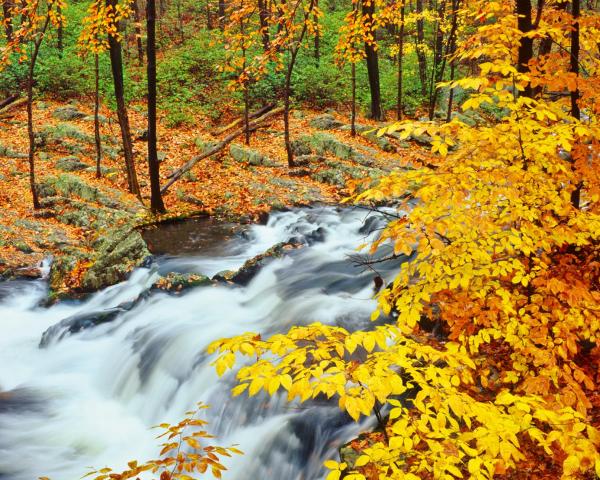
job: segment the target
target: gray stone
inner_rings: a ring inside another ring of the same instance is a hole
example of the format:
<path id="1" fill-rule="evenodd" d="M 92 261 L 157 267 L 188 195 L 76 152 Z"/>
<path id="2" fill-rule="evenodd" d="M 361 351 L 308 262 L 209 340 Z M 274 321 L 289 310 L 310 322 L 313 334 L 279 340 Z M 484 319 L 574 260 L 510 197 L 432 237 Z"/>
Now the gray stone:
<path id="1" fill-rule="evenodd" d="M 61 142 L 67 139 L 71 139 L 81 141 L 87 143 L 94 143 L 94 137 L 87 134 L 74 125 L 67 123 L 60 123 L 55 126 L 47 125 L 38 133 L 39 140 L 43 146 L 49 139 L 56 142 Z"/>
<path id="2" fill-rule="evenodd" d="M 328 130 L 335 129 L 340 127 L 344 124 L 330 114 L 324 114 L 316 117 L 310 120 L 309 125 L 314 128 L 321 130 Z"/>
<path id="3" fill-rule="evenodd" d="M 312 153 L 312 149 L 309 143 L 305 137 L 293 140 L 290 142 L 291 144 L 292 153 L 296 156 L 308 155 Z"/>
<path id="4" fill-rule="evenodd" d="M 103 115 L 99 114 L 98 117 L 99 122 L 100 124 L 104 124 L 108 122 L 108 118 Z M 85 115 L 87 116 L 83 117 L 83 120 L 93 122 L 95 121 L 95 119 L 94 115 Z"/>
<path id="5" fill-rule="evenodd" d="M 246 162 L 253 166 L 266 166 L 271 167 L 279 165 L 274 162 L 268 157 L 264 155 L 256 150 L 237 144 L 232 144 L 230 147 L 230 154 L 233 159 L 239 162 Z"/>
<path id="6" fill-rule="evenodd" d="M 326 183 L 332 185 L 340 187 L 345 187 L 345 180 L 341 172 L 337 169 L 327 169 L 316 172 L 311 175 L 311 178 L 322 183 Z"/>
<path id="7" fill-rule="evenodd" d="M 87 116 L 87 114 L 78 110 L 76 107 L 70 106 L 63 106 L 58 108 L 51 114 L 56 118 L 60 120 L 65 120 L 65 121 L 83 118 Z"/>
<path id="8" fill-rule="evenodd" d="M 89 168 L 89 165 L 83 162 L 81 162 L 79 158 L 75 156 L 69 156 L 58 159 L 55 165 L 58 169 L 68 172 L 80 171 Z"/>
<path id="9" fill-rule="evenodd" d="M 15 158 L 28 158 L 28 154 L 20 152 L 13 150 L 9 147 L 7 147 L 0 145 L 0 157 Z"/>
<path id="10" fill-rule="evenodd" d="M 163 162 L 167 158 L 167 154 L 164 152 L 158 151 L 157 153 L 157 157 L 159 162 Z"/>

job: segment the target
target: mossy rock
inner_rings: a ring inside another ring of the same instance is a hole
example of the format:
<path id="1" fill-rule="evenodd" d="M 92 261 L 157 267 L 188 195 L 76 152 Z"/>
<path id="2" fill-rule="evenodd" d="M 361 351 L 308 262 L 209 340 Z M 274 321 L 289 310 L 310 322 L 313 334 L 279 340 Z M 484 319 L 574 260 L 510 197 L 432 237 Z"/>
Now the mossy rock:
<path id="1" fill-rule="evenodd" d="M 295 249 L 299 248 L 303 245 L 293 242 L 282 242 L 275 245 L 263 253 L 258 255 L 247 261 L 244 264 L 239 270 L 232 275 L 229 276 L 228 281 L 244 286 L 250 283 L 251 280 L 269 263 L 276 258 L 280 258 L 289 251 Z"/>
<path id="2" fill-rule="evenodd" d="M 344 187 L 346 183 L 343 174 L 337 169 L 327 169 L 325 170 L 321 170 L 312 174 L 311 178 L 322 183 L 324 183 L 340 187 Z"/>
<path id="3" fill-rule="evenodd" d="M 270 167 L 277 166 L 277 163 L 273 162 L 268 156 L 264 155 L 256 150 L 237 144 L 232 144 L 230 147 L 230 154 L 233 159 L 239 162 L 246 162 L 252 166 L 268 166 Z"/>
<path id="4" fill-rule="evenodd" d="M 310 155 L 313 151 L 311 147 L 310 142 L 306 137 L 301 137 L 303 138 L 292 140 L 291 143 L 291 148 L 294 155 L 297 156 Z"/>
<path id="5" fill-rule="evenodd" d="M 69 172 L 84 170 L 90 167 L 89 165 L 83 162 L 76 156 L 69 156 L 60 158 L 56 161 L 55 166 L 57 169 Z"/>
<path id="6" fill-rule="evenodd" d="M 310 126 L 319 130 L 329 130 L 338 128 L 343 126 L 343 122 L 339 121 L 332 115 L 328 113 L 317 116 L 310 120 L 309 124 Z"/>
<path id="7" fill-rule="evenodd" d="M 171 272 L 153 284 L 152 288 L 166 291 L 174 293 L 178 293 L 195 287 L 212 285 L 213 281 L 208 277 L 204 275 L 188 273 L 186 274 Z"/>
<path id="8" fill-rule="evenodd" d="M 4 146 L 0 145 L 0 157 L 15 158 L 28 158 L 28 154 L 20 152 L 13 150 L 9 147 Z"/>
<path id="9" fill-rule="evenodd" d="M 83 118 L 87 116 L 87 114 L 78 110 L 78 109 L 73 106 L 61 106 L 56 109 L 52 112 L 52 116 L 60 120 L 68 121 L 71 120 Z"/>
<path id="10" fill-rule="evenodd" d="M 44 144 L 48 141 L 63 142 L 68 139 L 72 139 L 86 143 L 94 143 L 94 137 L 87 134 L 74 125 L 67 123 L 60 123 L 54 126 L 52 125 L 47 125 L 38 132 L 38 135 L 42 144 Z"/>
<path id="11" fill-rule="evenodd" d="M 130 271 L 141 264 L 145 259 L 151 255 L 141 234 L 129 225 L 125 225 L 117 229 L 110 231 L 98 237 L 94 246 L 96 252 L 91 261 L 93 262 L 89 269 L 84 273 L 81 283 L 81 290 L 86 291 L 95 291 L 104 287 L 124 280 Z"/>

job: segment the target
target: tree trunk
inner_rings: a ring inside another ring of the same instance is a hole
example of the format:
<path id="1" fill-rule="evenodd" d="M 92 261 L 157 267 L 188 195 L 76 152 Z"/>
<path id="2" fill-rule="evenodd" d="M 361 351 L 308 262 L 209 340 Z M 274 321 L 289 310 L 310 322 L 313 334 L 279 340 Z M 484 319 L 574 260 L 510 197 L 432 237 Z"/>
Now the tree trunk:
<path id="1" fill-rule="evenodd" d="M 146 18 L 147 30 L 147 72 L 148 94 L 148 163 L 151 193 L 151 197 L 150 206 L 152 213 L 166 213 L 160 189 L 159 163 L 157 153 L 156 103 L 157 99 L 156 74 L 156 27 L 155 23 L 156 11 L 155 0 L 147 0 Z"/>
<path id="2" fill-rule="evenodd" d="M 400 26 L 398 30 L 397 40 L 398 46 L 398 67 L 397 90 L 397 119 L 402 120 L 403 110 L 403 60 L 405 21 L 405 0 L 401 0 L 400 22 Z"/>
<path id="3" fill-rule="evenodd" d="M 225 25 L 225 21 L 226 7 L 225 0 L 218 0 L 218 7 L 219 23 L 219 27 L 221 31 L 224 31 Z M 259 2 L 260 3 L 261 0 L 259 0 Z M 260 8 L 260 4 L 259 4 L 259 8 Z"/>
<path id="4" fill-rule="evenodd" d="M 33 51 L 30 59 L 27 82 L 27 120 L 29 147 L 28 157 L 29 169 L 29 180 L 34 210 L 41 208 L 37 190 L 35 174 L 35 136 L 33 126 L 33 91 L 35 68 L 40 46 L 50 21 L 50 12 L 48 11 L 45 22 L 34 42 Z"/>
<path id="5" fill-rule="evenodd" d="M 317 67 L 320 65 L 320 34 L 318 26 L 319 26 L 319 19 L 317 14 L 315 13 L 313 19 L 314 17 L 314 22 L 317 28 L 316 28 L 314 40 L 314 57 L 316 61 Z M 318 0 L 315 0 L 315 6 L 318 6 Z"/>
<path id="6" fill-rule="evenodd" d="M 134 16 L 135 28 L 134 28 L 136 39 L 138 59 L 140 65 L 143 65 L 144 61 L 144 51 L 142 39 L 141 24 L 141 17 L 138 2 L 138 0 L 133 0 L 132 5 Z"/>
<path id="7" fill-rule="evenodd" d="M 365 42 L 366 63 L 371 97 L 371 118 L 383 121 L 384 117 L 381 105 L 380 79 L 379 74 L 378 55 L 374 45 L 376 32 L 373 28 L 373 18 L 375 11 L 375 5 L 374 0 L 365 0 L 362 5 L 362 9 L 367 27 L 373 37 L 373 42 Z"/>
<path id="8" fill-rule="evenodd" d="M 58 24 L 57 31 L 57 47 L 59 54 L 59 58 L 62 58 L 63 54 L 63 40 L 64 34 L 63 27 L 63 23 L 62 21 Z M 60 17 L 62 13 L 60 5 L 57 5 L 57 15 Z"/>
<path id="9" fill-rule="evenodd" d="M 525 34 L 529 32 L 533 29 L 532 18 L 532 11 L 531 0 L 516 0 L 516 12 L 518 16 L 518 28 L 521 33 Z M 517 70 L 521 73 L 525 73 L 529 71 L 529 62 L 533 57 L 533 38 L 523 36 L 521 37 L 518 51 L 518 57 Z M 527 97 L 531 97 L 533 93 L 530 85 L 527 85 L 522 94 Z"/>
<path id="10" fill-rule="evenodd" d="M 95 86 L 94 103 L 94 132 L 95 136 L 96 158 L 96 178 L 101 178 L 102 174 L 101 169 L 102 149 L 100 132 L 99 111 L 100 102 L 99 101 L 99 61 L 98 54 L 95 54 L 94 59 Z"/>
<path id="11" fill-rule="evenodd" d="M 269 50 L 270 46 L 270 42 L 268 22 L 268 18 L 269 14 L 266 3 L 269 0 L 258 0 L 259 19 L 259 23 L 261 31 L 263 49 L 265 52 Z"/>
<path id="12" fill-rule="evenodd" d="M 142 201 L 136 173 L 134 159 L 129 122 L 124 96 L 123 69 L 121 46 L 115 37 L 109 35 L 108 39 L 109 47 L 109 52 L 115 97 L 117 108 L 117 114 L 122 138 L 129 191 L 137 196 Z M 106 0 L 107 6 L 116 7 L 116 0 Z"/>
<path id="13" fill-rule="evenodd" d="M 571 33 L 571 62 L 570 69 L 578 78 L 580 71 L 579 63 L 580 47 L 580 26 L 579 22 L 580 12 L 580 0 L 572 0 L 573 31 Z M 571 114 L 575 119 L 580 120 L 581 118 L 581 112 L 578 102 L 580 95 L 579 88 L 577 88 L 570 93 L 571 105 Z M 580 203 L 581 191 L 583 186 L 580 181 L 571 195 L 571 202 L 574 207 L 578 209 L 580 208 Z"/>
<path id="14" fill-rule="evenodd" d="M 295 60 L 295 55 L 292 55 L 286 72 L 284 88 L 284 110 L 283 114 L 284 120 L 284 136 L 287 158 L 289 168 L 295 167 L 293 151 L 292 150 L 290 138 L 289 118 L 290 100 L 290 92 L 291 76 L 293 68 L 293 60 Z"/>
<path id="15" fill-rule="evenodd" d="M 427 59 L 423 47 L 425 39 L 424 28 L 424 21 L 422 17 L 423 11 L 423 0 L 416 0 L 416 12 L 418 16 L 416 23 L 417 28 L 416 47 L 419 69 L 419 74 L 421 85 L 421 92 L 423 97 L 425 97 L 427 93 Z"/>
<path id="16" fill-rule="evenodd" d="M 429 119 L 433 120 L 435 113 L 435 109 L 437 102 L 437 93 L 436 84 L 442 80 L 443 76 L 442 62 L 444 57 L 443 50 L 444 33 L 442 28 L 443 16 L 445 12 L 446 1 L 442 0 L 439 5 L 437 13 L 438 18 L 437 19 L 435 31 L 436 32 L 434 48 L 433 64 L 431 74 L 429 93 Z"/>
<path id="17" fill-rule="evenodd" d="M 356 66 L 354 61 L 351 66 L 351 74 L 352 94 L 351 117 L 351 135 L 352 137 L 356 136 Z"/>
<path id="18" fill-rule="evenodd" d="M 213 29 L 212 18 L 211 10 L 210 5 L 210 0 L 206 0 L 206 22 L 208 31 Z"/>
<path id="19" fill-rule="evenodd" d="M 14 5 L 12 0 L 3 0 L 2 4 L 3 8 L 4 25 L 7 42 L 11 41 L 13 37 L 12 14 L 12 9 Z"/>

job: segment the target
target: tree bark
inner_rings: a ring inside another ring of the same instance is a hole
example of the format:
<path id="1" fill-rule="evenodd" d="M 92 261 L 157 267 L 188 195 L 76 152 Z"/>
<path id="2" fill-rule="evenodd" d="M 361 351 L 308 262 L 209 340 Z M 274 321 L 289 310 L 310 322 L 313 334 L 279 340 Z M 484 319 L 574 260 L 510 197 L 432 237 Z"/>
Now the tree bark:
<path id="1" fill-rule="evenodd" d="M 270 40 L 268 22 L 268 18 L 269 14 L 266 3 L 270 0 L 258 0 L 259 19 L 259 23 L 261 31 L 263 49 L 265 52 L 269 50 L 270 46 Z"/>
<path id="2" fill-rule="evenodd" d="M 134 28 L 136 39 L 137 51 L 139 64 L 143 66 L 144 60 L 144 51 L 142 39 L 141 24 L 141 18 L 138 0 L 133 0 L 132 5 L 134 16 L 135 28 Z"/>
<path id="3" fill-rule="evenodd" d="M 441 81 L 443 77 L 442 63 L 444 58 L 443 47 L 444 34 L 442 28 L 443 16 L 445 12 L 446 1 L 442 0 L 439 5 L 437 13 L 438 17 L 436 24 L 433 63 L 431 74 L 429 93 L 429 119 L 433 120 L 435 113 L 435 109 L 437 102 L 437 96 L 438 92 L 436 88 L 436 83 Z"/>
<path id="4" fill-rule="evenodd" d="M 313 19 L 314 17 L 314 22 L 317 27 L 315 32 L 314 43 L 314 57 L 316 61 L 317 67 L 320 65 L 320 33 L 318 27 L 319 25 L 319 21 L 318 16 L 315 12 Z M 318 0 L 315 0 L 315 6 L 318 6 Z"/>
<path id="5" fill-rule="evenodd" d="M 64 35 L 63 28 L 63 24 L 61 20 L 57 28 L 57 46 L 59 54 L 59 58 L 62 58 L 63 54 L 63 39 Z M 58 4 L 57 7 L 57 13 L 60 17 L 62 13 L 61 8 Z"/>
<path id="6" fill-rule="evenodd" d="M 156 104 L 157 100 L 156 71 L 156 27 L 155 23 L 156 13 L 156 9 L 155 0 L 147 0 L 146 18 L 147 28 L 147 72 L 148 94 L 148 165 L 150 182 L 151 194 L 150 206 L 152 213 L 165 213 L 166 211 L 162 198 L 160 187 L 160 177 L 159 172 L 160 168 L 157 153 L 157 131 Z"/>
<path id="7" fill-rule="evenodd" d="M 398 67 L 397 90 L 397 119 L 401 121 L 403 113 L 403 60 L 404 42 L 405 20 L 405 0 L 399 0 L 402 1 L 400 15 L 400 26 L 398 30 L 397 42 L 398 44 Z"/>
<path id="8" fill-rule="evenodd" d="M 579 77 L 580 71 L 579 62 L 580 50 L 580 26 L 579 22 L 580 12 L 580 0 L 572 0 L 573 31 L 571 33 L 570 71 Z M 581 118 L 581 111 L 578 103 L 580 96 L 579 88 L 577 88 L 570 93 L 571 107 L 571 114 L 575 119 L 580 120 Z M 581 191 L 583 186 L 580 181 L 571 195 L 571 203 L 576 209 L 580 209 L 580 203 Z"/>
<path id="9" fill-rule="evenodd" d="M 226 7 L 225 0 L 218 0 L 218 7 L 219 23 L 219 27 L 221 31 L 224 31 L 225 25 L 225 21 Z M 263 0 L 259 0 L 259 2 L 261 1 Z M 259 4 L 259 8 L 260 8 L 260 4 Z"/>
<path id="10" fill-rule="evenodd" d="M 384 116 L 381 106 L 381 97 L 379 71 L 378 56 L 374 43 L 376 40 L 376 32 L 373 28 L 373 19 L 375 11 L 375 5 L 374 0 L 365 0 L 362 4 L 362 10 L 367 27 L 373 37 L 373 42 L 365 42 L 365 48 L 366 61 L 371 99 L 371 118 L 378 120 L 383 120 Z"/>
<path id="11" fill-rule="evenodd" d="M 425 53 L 422 48 L 425 40 L 424 27 L 424 21 L 422 17 L 423 11 L 423 0 L 416 0 L 416 12 L 418 17 L 416 23 L 417 29 L 416 46 L 416 50 L 419 68 L 419 74 L 421 85 L 421 92 L 423 97 L 426 97 L 427 91 L 427 59 Z"/>
<path id="12" fill-rule="evenodd" d="M 6 38 L 7 38 L 7 43 L 11 41 L 13 37 L 12 14 L 12 9 L 14 5 L 12 0 L 3 0 L 2 4 L 3 8 L 3 12 Z"/>
<path id="13" fill-rule="evenodd" d="M 354 137 L 356 136 L 356 66 L 354 61 L 351 66 L 352 101 L 351 110 L 351 136 Z"/>
<path id="14" fill-rule="evenodd" d="M 109 47 L 109 52 L 115 97 L 117 108 L 117 113 L 122 139 L 128 183 L 129 191 L 137 196 L 142 200 L 135 167 L 132 142 L 126 104 L 124 97 L 123 66 L 121 46 L 115 37 L 109 35 L 108 39 Z M 115 8 L 116 4 L 116 0 L 106 0 L 106 5 Z"/>
<path id="15" fill-rule="evenodd" d="M 98 54 L 95 54 L 94 59 L 95 86 L 94 103 L 94 129 L 96 153 L 96 178 L 101 178 L 102 176 L 101 167 L 102 151 L 99 116 L 99 108 L 100 104 L 99 99 L 99 61 Z"/>
<path id="16" fill-rule="evenodd" d="M 525 34 L 529 32 L 533 29 L 532 16 L 532 9 L 531 0 L 516 0 L 516 12 L 518 16 L 518 28 L 521 33 Z M 525 73 L 529 71 L 529 62 L 533 57 L 533 38 L 522 36 L 519 44 L 517 70 L 521 73 Z M 522 95 L 527 97 L 531 97 L 533 93 L 531 86 L 527 85 Z"/>
<path id="17" fill-rule="evenodd" d="M 36 63 L 42 41 L 50 21 L 50 12 L 48 11 L 46 16 L 45 23 L 34 41 L 33 50 L 30 60 L 28 71 L 27 86 L 27 120 L 29 147 L 28 157 L 29 169 L 29 180 L 32 199 L 34 209 L 39 209 L 41 207 L 37 190 L 35 174 L 35 135 L 33 125 L 33 91 L 35 68 Z"/>

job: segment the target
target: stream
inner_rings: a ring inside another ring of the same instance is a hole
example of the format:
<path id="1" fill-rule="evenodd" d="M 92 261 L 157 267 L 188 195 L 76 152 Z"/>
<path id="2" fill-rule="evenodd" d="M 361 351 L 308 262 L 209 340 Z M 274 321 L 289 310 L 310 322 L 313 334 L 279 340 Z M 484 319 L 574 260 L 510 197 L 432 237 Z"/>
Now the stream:
<path id="1" fill-rule="evenodd" d="M 318 322 L 338 325 L 351 330 L 367 326 L 373 308 L 373 272 L 356 264 L 356 246 L 373 239 L 385 222 L 382 216 L 365 210 L 330 207 L 299 208 L 272 214 L 266 224 L 234 229 L 203 221 L 172 225 L 150 233 L 147 241 L 157 255 L 151 266 L 135 270 L 126 281 L 93 294 L 84 301 L 63 302 L 47 308 L 42 306 L 48 290 L 45 280 L 0 282 L 0 480 L 32 480 L 43 475 L 55 480 L 75 480 L 94 467 L 123 468 L 128 460 L 156 458 L 160 448 L 153 425 L 164 422 L 176 423 L 200 400 L 212 407 L 203 411 L 218 445 L 238 444 L 244 455 L 225 459 L 224 480 L 315 480 L 325 478 L 324 460 L 337 457 L 338 447 L 374 424 L 372 418 L 357 424 L 337 408 L 337 401 L 317 400 L 301 404 L 287 404 L 284 395 L 231 398 L 230 389 L 236 384 L 234 371 L 218 379 L 205 348 L 214 340 L 252 331 L 266 337 L 294 326 Z M 128 308 L 111 310 L 146 293 L 159 275 L 171 272 L 212 274 L 241 267 L 245 261 L 277 243 L 292 239 L 305 245 L 267 264 L 246 286 L 225 284 L 197 287 L 179 296 L 152 290 Z M 62 320 L 106 313 L 114 312 L 109 321 L 71 332 Z M 376 269 L 389 281 L 401 261 L 378 263 Z"/>

